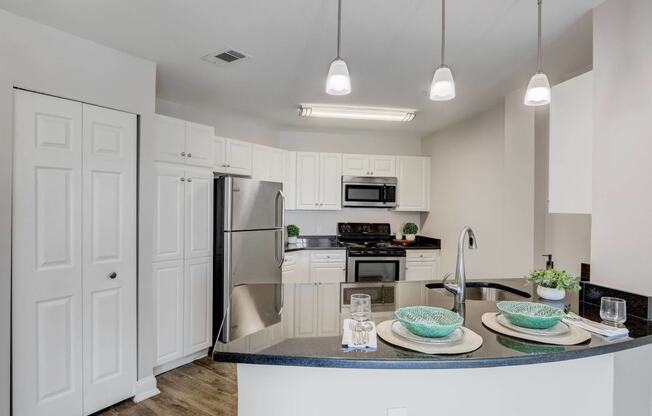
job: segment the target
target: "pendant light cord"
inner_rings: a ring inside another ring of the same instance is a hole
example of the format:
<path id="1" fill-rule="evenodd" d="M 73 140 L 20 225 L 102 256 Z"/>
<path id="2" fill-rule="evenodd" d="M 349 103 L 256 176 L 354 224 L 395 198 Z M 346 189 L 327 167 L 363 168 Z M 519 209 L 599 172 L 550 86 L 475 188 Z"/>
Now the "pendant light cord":
<path id="1" fill-rule="evenodd" d="M 445 8 L 445 4 L 446 0 L 442 0 L 442 29 L 441 50 L 441 66 L 444 66 L 445 52 L 445 35 L 446 25 Z"/>
<path id="2" fill-rule="evenodd" d="M 537 0 L 538 8 L 538 34 L 537 57 L 537 72 L 541 73 L 542 69 L 542 0 Z"/>
<path id="3" fill-rule="evenodd" d="M 338 26 L 337 47 L 337 59 L 342 59 L 340 58 L 341 40 L 341 0 L 338 0 Z"/>

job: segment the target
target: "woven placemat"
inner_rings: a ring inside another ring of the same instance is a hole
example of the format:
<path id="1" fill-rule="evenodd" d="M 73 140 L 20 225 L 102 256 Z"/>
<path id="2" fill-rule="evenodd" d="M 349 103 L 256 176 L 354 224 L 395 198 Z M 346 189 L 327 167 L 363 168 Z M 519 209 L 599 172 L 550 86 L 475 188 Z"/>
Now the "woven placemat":
<path id="1" fill-rule="evenodd" d="M 557 336 L 539 336 L 527 334 L 515 331 L 500 324 L 497 319 L 498 312 L 484 313 L 482 319 L 483 324 L 489 328 L 499 333 L 513 337 L 546 344 L 559 345 L 564 345 L 566 346 L 580 344 L 590 339 L 591 335 L 589 332 L 574 325 L 569 325 L 570 331 L 565 334 Z"/>
<path id="2" fill-rule="evenodd" d="M 483 342 L 482 337 L 471 330 L 463 326 L 464 336 L 461 341 L 453 344 L 435 344 L 431 345 L 413 342 L 399 336 L 394 333 L 391 328 L 393 320 L 388 320 L 377 325 L 377 333 L 384 341 L 397 346 L 411 350 L 427 354 L 460 354 L 474 351 L 481 347 Z"/>

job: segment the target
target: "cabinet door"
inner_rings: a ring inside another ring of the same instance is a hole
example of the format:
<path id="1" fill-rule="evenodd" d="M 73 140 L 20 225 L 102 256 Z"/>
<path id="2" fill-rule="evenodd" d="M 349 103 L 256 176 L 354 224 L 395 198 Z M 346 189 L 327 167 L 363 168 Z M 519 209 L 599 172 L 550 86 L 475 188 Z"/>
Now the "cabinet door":
<path id="1" fill-rule="evenodd" d="M 284 183 L 284 151 L 281 149 L 271 148 L 269 158 L 270 156 L 270 172 L 268 176 L 268 180 L 275 182 Z"/>
<path id="2" fill-rule="evenodd" d="M 232 139 L 227 139 L 226 144 L 226 161 L 228 172 L 234 174 L 248 176 L 252 175 L 252 145 L 249 143 Z"/>
<path id="3" fill-rule="evenodd" d="M 317 303 L 319 308 L 318 313 L 317 332 L 318 336 L 335 336 L 340 335 L 340 285 L 335 282 L 330 284 L 321 284 L 317 285 L 318 297 Z"/>
<path id="4" fill-rule="evenodd" d="M 183 168 L 167 168 L 157 167 L 155 173 L 156 198 L 155 203 L 154 222 L 153 261 L 183 259 L 184 223 L 184 188 L 185 180 Z"/>
<path id="5" fill-rule="evenodd" d="M 272 148 L 265 146 L 253 144 L 252 149 L 252 178 L 259 180 L 270 180 L 272 173 L 271 154 Z"/>
<path id="6" fill-rule="evenodd" d="M 312 263 L 310 269 L 310 281 L 316 283 L 331 283 L 344 282 L 346 278 L 346 269 L 344 263 Z"/>
<path id="7" fill-rule="evenodd" d="M 160 161 L 178 163 L 185 163 L 186 122 L 183 120 L 156 114 L 155 117 L 155 142 L 157 147 L 155 156 L 156 160 Z"/>
<path id="8" fill-rule="evenodd" d="M 373 155 L 369 157 L 370 163 L 370 170 L 372 176 L 381 177 L 396 177 L 396 157 L 392 156 Z"/>
<path id="9" fill-rule="evenodd" d="M 285 195 L 285 210 L 292 210 L 296 209 L 296 171 L 297 163 L 296 152 L 287 151 L 283 151 L 283 170 L 284 174 L 283 183 L 283 191 Z"/>
<path id="10" fill-rule="evenodd" d="M 82 103 L 70 101 L 19 90 L 15 90 L 14 117 L 14 166 L 12 252 L 12 373 L 13 415 L 82 415 L 82 168 Z"/>
<path id="11" fill-rule="evenodd" d="M 316 320 L 317 306 L 316 285 L 310 284 L 295 284 L 294 323 L 294 337 L 311 337 L 317 335 L 317 324 Z"/>
<path id="12" fill-rule="evenodd" d="M 174 360 L 183 356 L 183 319 L 184 315 L 183 304 L 184 291 L 183 266 L 183 260 L 175 260 L 177 261 L 153 263 L 153 272 L 155 341 L 155 347 L 156 365 L 160 365 Z"/>
<path id="13" fill-rule="evenodd" d="M 371 170 L 369 164 L 369 156 L 365 155 L 353 154 L 342 154 L 342 175 L 349 176 L 371 176 Z"/>
<path id="14" fill-rule="evenodd" d="M 132 396 L 136 378 L 136 317 L 137 225 L 136 214 L 137 120 L 134 114 L 83 104 L 83 177 L 82 181 L 83 231 L 82 239 L 83 269 L 83 332 L 84 414 L 90 414 Z"/>
<path id="15" fill-rule="evenodd" d="M 190 259 L 185 261 L 184 282 L 184 297 L 183 301 L 184 309 L 184 355 L 188 355 L 210 347 L 212 339 L 212 295 L 213 291 L 212 286 L 213 281 L 212 276 L 213 264 L 212 257 L 197 259 Z"/>
<path id="16" fill-rule="evenodd" d="M 184 242 L 186 259 L 213 256 L 213 177 L 212 172 L 196 171 L 185 171 L 185 240 Z"/>
<path id="17" fill-rule="evenodd" d="M 429 190 L 430 184 L 430 158 L 418 157 L 401 156 L 397 158 L 397 169 L 398 185 L 397 189 L 398 197 L 398 204 L 396 210 L 401 211 L 429 211 L 429 206 L 430 194 Z"/>
<path id="18" fill-rule="evenodd" d="M 341 154 L 325 153 L 320 153 L 320 194 L 319 203 L 320 209 L 327 210 L 341 210 L 341 194 L 342 168 L 341 170 L 342 159 Z"/>
<path id="19" fill-rule="evenodd" d="M 186 164 L 196 166 L 212 168 L 214 163 L 213 161 L 214 155 L 214 127 L 188 122 L 186 124 L 186 144 L 185 148 L 186 154 Z"/>
<path id="20" fill-rule="evenodd" d="M 433 280 L 437 279 L 437 263 L 433 261 L 429 261 L 427 262 L 408 262 L 406 265 L 406 281 L 424 281 Z"/>
<path id="21" fill-rule="evenodd" d="M 226 161 L 226 139 L 222 137 L 215 136 L 213 143 L 213 167 L 215 172 L 225 173 L 227 172 Z"/>
<path id="22" fill-rule="evenodd" d="M 295 323 L 295 284 L 283 284 L 284 296 L 284 303 L 282 313 L 282 336 L 286 338 L 290 338 L 294 337 L 295 329 L 294 331 Z"/>
<path id="23" fill-rule="evenodd" d="M 300 210 L 310 210 L 319 209 L 319 194 L 320 182 L 319 159 L 319 153 L 305 152 L 297 152 L 296 193 L 296 208 Z"/>

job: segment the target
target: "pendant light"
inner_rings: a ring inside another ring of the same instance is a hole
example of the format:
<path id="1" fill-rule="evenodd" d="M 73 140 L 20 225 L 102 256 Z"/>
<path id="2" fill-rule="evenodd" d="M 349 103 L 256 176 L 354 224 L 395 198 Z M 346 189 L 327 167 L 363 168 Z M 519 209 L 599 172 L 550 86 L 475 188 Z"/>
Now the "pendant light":
<path id="1" fill-rule="evenodd" d="M 445 4 L 446 0 L 442 0 L 442 17 L 441 60 L 441 64 L 436 70 L 431 84 L 430 95 L 430 99 L 434 101 L 445 101 L 454 99 L 456 95 L 455 86 L 452 73 L 449 67 L 444 63 L 445 55 L 445 31 L 446 27 Z"/>
<path id="2" fill-rule="evenodd" d="M 337 46 L 337 56 L 330 66 L 327 78 L 326 87 L 326 93 L 330 95 L 346 95 L 351 93 L 351 82 L 348 68 L 344 60 L 342 60 L 340 56 L 341 42 L 341 0 L 338 0 L 338 23 Z"/>
<path id="3" fill-rule="evenodd" d="M 542 0 L 537 0 L 538 8 L 538 34 L 537 57 L 537 72 L 531 79 L 528 85 L 524 101 L 525 105 L 532 106 L 541 106 L 549 104 L 551 100 L 551 91 L 549 81 L 547 75 L 542 70 L 542 16 Z"/>

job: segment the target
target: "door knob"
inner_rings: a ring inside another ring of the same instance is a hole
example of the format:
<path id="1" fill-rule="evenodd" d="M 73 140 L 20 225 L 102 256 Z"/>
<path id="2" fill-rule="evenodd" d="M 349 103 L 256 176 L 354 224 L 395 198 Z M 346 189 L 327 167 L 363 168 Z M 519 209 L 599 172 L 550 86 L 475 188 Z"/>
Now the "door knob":
<path id="1" fill-rule="evenodd" d="M 115 279 L 117 278 L 117 274 L 116 272 L 112 272 L 107 276 L 111 279 Z"/>

